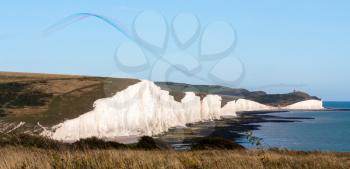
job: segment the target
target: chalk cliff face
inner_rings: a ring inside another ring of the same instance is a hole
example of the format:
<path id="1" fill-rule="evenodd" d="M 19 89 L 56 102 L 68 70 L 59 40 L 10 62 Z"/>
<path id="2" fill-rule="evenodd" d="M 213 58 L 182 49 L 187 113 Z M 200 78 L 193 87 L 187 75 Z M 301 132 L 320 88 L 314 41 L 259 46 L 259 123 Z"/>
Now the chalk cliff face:
<path id="1" fill-rule="evenodd" d="M 319 100 L 308 100 L 300 102 L 284 107 L 283 109 L 292 110 L 315 110 L 324 109 L 323 104 L 323 102 Z"/>
<path id="2" fill-rule="evenodd" d="M 221 97 L 216 95 L 208 95 L 202 100 L 192 92 L 187 92 L 184 98 L 179 102 L 175 101 L 173 96 L 169 95 L 169 92 L 162 90 L 152 82 L 148 81 L 142 81 L 118 93 L 113 97 L 97 100 L 94 105 L 94 110 L 74 119 L 66 121 L 53 127 L 53 132 L 46 131 L 42 134 L 58 140 L 73 141 L 90 137 L 111 138 L 125 136 L 132 136 L 153 135 L 161 133 L 172 127 L 181 126 L 185 126 L 185 124 L 207 120 L 219 119 L 221 115 Z M 231 115 L 235 115 L 234 110 Z"/>
<path id="3" fill-rule="evenodd" d="M 224 115 L 232 115 L 232 111 L 236 117 L 236 112 L 241 112 L 258 111 L 269 110 L 273 110 L 277 109 L 277 108 L 270 106 L 265 105 L 252 101 L 244 99 L 239 99 L 236 101 L 232 101 L 227 103 L 221 110 L 221 114 Z"/>
<path id="4" fill-rule="evenodd" d="M 253 101 L 243 99 L 239 99 L 235 101 L 228 102 L 224 107 L 221 107 L 221 97 L 218 95 L 206 95 L 202 100 L 192 92 L 186 92 L 180 103 L 173 98 L 168 91 L 163 90 L 152 82 L 145 80 L 130 86 L 126 89 L 117 93 L 112 97 L 97 100 L 94 104 L 94 110 L 86 113 L 74 119 L 68 120 L 51 128 L 50 130 L 46 130 L 41 134 L 57 140 L 68 141 L 75 141 L 82 138 L 95 137 L 111 139 L 126 136 L 156 135 L 166 131 L 171 127 L 184 126 L 189 123 L 219 119 L 223 116 L 236 116 L 236 112 L 267 110 L 273 110 L 278 108 L 264 105 Z M 308 101 L 297 103 L 286 107 L 286 109 L 318 109 L 322 108 L 322 102 L 318 101 Z"/>
<path id="5" fill-rule="evenodd" d="M 253 101 L 242 99 L 240 99 L 236 101 L 236 110 L 237 112 L 252 111 L 271 110 L 277 109 L 275 107 L 264 105 Z"/>

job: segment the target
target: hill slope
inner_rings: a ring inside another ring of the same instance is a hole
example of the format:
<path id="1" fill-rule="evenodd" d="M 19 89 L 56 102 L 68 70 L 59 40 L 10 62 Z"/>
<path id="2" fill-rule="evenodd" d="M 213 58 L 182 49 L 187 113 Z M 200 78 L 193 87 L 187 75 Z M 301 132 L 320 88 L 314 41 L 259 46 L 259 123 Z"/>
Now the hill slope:
<path id="1" fill-rule="evenodd" d="M 38 122 L 44 125 L 53 125 L 63 121 L 66 119 L 72 119 L 93 109 L 93 103 L 98 99 L 112 96 L 115 93 L 124 89 L 133 84 L 136 84 L 140 80 L 130 79 L 107 78 L 99 77 L 73 76 L 67 75 L 32 74 L 30 73 L 14 73 L 0 72 L 0 116 L 1 120 L 10 121 L 23 121 L 34 124 Z"/>

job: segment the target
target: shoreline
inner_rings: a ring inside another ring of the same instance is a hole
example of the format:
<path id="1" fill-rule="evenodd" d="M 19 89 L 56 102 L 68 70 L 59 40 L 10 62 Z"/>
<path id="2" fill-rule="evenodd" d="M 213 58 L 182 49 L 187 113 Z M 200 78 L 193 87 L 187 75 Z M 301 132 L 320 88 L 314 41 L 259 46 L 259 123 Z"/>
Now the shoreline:
<path id="1" fill-rule="evenodd" d="M 155 137 L 169 144 L 174 148 L 179 150 L 186 149 L 190 148 L 199 138 L 204 137 L 219 137 L 227 139 L 232 140 L 237 143 L 242 143 L 237 140 L 247 137 L 243 133 L 254 130 L 259 130 L 259 123 L 271 122 L 278 123 L 286 123 L 299 122 L 306 119 L 312 119 L 314 118 L 298 117 L 284 117 L 273 115 L 273 113 L 290 112 L 288 111 L 266 111 L 238 112 L 237 115 L 239 116 L 232 118 L 233 117 L 224 118 L 220 120 L 196 123 L 187 125 L 187 128 L 172 128 L 167 132 L 162 135 Z"/>
<path id="2" fill-rule="evenodd" d="M 300 122 L 303 120 L 313 119 L 315 118 L 303 117 L 283 117 L 278 115 L 274 115 L 274 113 L 279 113 L 296 111 L 311 112 L 349 111 L 350 109 L 324 109 L 322 110 L 277 110 L 259 111 L 241 112 L 237 112 L 238 117 L 229 117 L 218 120 L 205 122 L 196 123 L 187 125 L 187 128 L 175 128 L 169 129 L 169 131 L 159 136 L 154 137 L 167 143 L 176 149 L 180 150 L 185 149 L 189 149 L 199 138 L 204 137 L 219 137 L 231 140 L 239 144 L 244 142 L 240 141 L 247 137 L 244 133 L 250 131 L 256 130 L 260 130 L 260 123 L 265 123 L 269 122 L 274 123 L 289 123 Z"/>

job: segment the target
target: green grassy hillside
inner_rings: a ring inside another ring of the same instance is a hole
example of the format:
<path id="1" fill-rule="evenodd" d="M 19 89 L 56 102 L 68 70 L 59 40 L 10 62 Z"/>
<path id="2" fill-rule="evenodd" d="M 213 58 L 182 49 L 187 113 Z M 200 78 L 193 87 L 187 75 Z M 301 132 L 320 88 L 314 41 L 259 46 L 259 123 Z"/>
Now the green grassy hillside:
<path id="1" fill-rule="evenodd" d="M 25 121 L 27 126 L 36 125 L 38 121 L 41 125 L 50 126 L 56 124 L 65 120 L 75 118 L 82 114 L 92 110 L 94 101 L 98 99 L 112 96 L 115 93 L 125 89 L 129 86 L 138 82 L 140 80 L 97 77 L 76 76 L 62 75 L 35 74 L 23 73 L 14 73 L 0 72 L 0 121 L 11 122 Z"/>

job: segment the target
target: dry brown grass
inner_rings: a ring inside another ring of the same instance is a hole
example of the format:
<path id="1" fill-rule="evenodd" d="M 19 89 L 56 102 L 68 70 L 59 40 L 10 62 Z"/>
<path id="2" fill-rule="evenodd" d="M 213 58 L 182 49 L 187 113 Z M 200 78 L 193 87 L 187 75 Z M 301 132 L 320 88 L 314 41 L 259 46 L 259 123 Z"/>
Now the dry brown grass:
<path id="1" fill-rule="evenodd" d="M 135 169 L 146 168 L 152 169 L 159 168 L 176 168 L 180 169 L 187 168 L 206 168 L 210 169 L 214 168 L 223 169 L 227 168 L 248 169 L 261 169 L 265 168 L 278 169 L 346 169 L 350 168 L 350 154 L 346 153 L 308 153 L 284 151 L 257 151 L 251 150 L 229 151 L 222 150 L 202 151 L 194 151 L 178 152 L 169 150 L 165 151 L 119 150 L 99 150 L 77 151 L 58 151 L 29 148 L 10 147 L 0 148 L 0 169 L 25 168 L 36 168 L 40 169 L 55 168 L 82 168 L 86 169 L 91 168 L 120 168 L 124 169 L 131 168 L 137 168 Z"/>
<path id="2" fill-rule="evenodd" d="M 1 72 L 0 70 L 0 83 L 16 82 L 21 81 L 37 80 L 44 79 L 59 79 L 80 78 L 84 76 L 72 75 L 65 75 L 53 74 L 35 73 L 31 73 L 13 72 Z"/>

